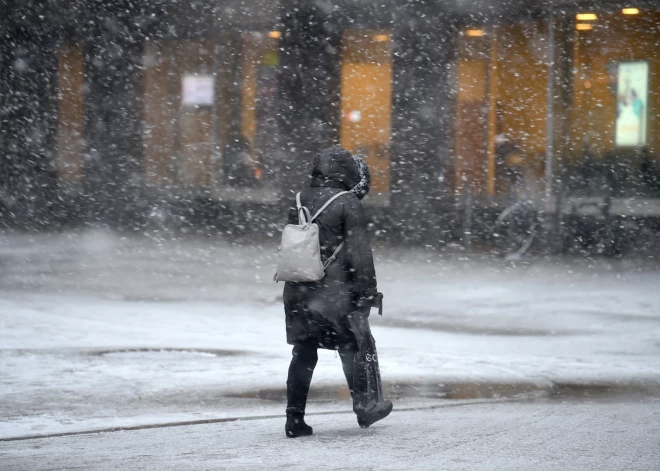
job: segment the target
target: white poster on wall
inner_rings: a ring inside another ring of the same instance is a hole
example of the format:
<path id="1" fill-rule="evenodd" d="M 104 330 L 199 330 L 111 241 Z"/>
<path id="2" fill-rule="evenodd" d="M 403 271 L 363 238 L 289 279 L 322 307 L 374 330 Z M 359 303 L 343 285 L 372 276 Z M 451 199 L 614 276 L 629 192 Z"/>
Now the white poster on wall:
<path id="1" fill-rule="evenodd" d="M 616 125 L 615 142 L 616 146 L 626 147 L 646 145 L 646 135 L 648 108 L 648 62 L 637 61 L 639 62 L 622 62 L 618 64 Z"/>
<path id="2" fill-rule="evenodd" d="M 199 75 L 185 74 L 182 79 L 182 104 L 187 106 L 204 105 L 212 105 L 214 101 L 214 76 L 209 74 Z"/>

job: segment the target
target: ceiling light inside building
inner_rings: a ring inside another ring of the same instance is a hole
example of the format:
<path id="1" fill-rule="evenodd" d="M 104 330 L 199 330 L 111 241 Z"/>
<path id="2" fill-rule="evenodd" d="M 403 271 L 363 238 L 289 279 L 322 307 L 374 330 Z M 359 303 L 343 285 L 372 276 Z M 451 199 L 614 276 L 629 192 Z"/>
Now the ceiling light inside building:
<path id="1" fill-rule="evenodd" d="M 588 31 L 593 29 L 593 25 L 592 24 L 578 23 L 580 24 L 576 24 L 576 29 L 580 31 Z"/>
<path id="2" fill-rule="evenodd" d="M 389 35 L 385 34 L 378 34 L 373 36 L 373 39 L 378 42 L 385 42 L 389 40 Z"/>
<path id="3" fill-rule="evenodd" d="M 466 31 L 466 35 L 470 37 L 481 37 L 485 35 L 485 31 L 481 29 L 469 29 Z"/>
<path id="4" fill-rule="evenodd" d="M 272 31 L 268 33 L 269 38 L 278 39 L 281 37 L 281 32 L 279 31 Z"/>
<path id="5" fill-rule="evenodd" d="M 635 15 L 639 14 L 639 9 L 635 8 L 624 8 L 623 10 L 622 8 L 622 13 L 626 15 Z"/>
<path id="6" fill-rule="evenodd" d="M 576 19 L 580 21 L 593 21 L 597 20 L 597 15 L 593 13 L 579 13 L 576 15 Z"/>

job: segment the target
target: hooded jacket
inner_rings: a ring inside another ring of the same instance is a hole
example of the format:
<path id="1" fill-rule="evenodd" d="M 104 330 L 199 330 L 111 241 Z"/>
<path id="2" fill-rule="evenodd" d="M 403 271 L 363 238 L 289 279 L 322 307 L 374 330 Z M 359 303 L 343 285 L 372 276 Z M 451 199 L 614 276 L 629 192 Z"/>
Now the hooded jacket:
<path id="1" fill-rule="evenodd" d="M 355 192 L 350 192 L 339 197 L 314 221 L 318 225 L 322 261 L 327 260 L 343 240 L 344 245 L 336 260 L 327 267 L 325 277 L 318 282 L 298 283 L 289 282 L 285 284 L 283 296 L 286 322 L 287 342 L 292 345 L 311 344 L 321 348 L 336 349 L 355 343 L 356 335 L 351 329 L 347 321 L 347 316 L 357 311 L 366 304 L 365 299 L 376 294 L 377 286 L 372 253 L 367 233 L 367 223 L 364 210 Z M 358 163 L 349 152 L 339 147 L 333 147 L 323 151 L 314 158 L 310 186 L 301 192 L 301 203 L 313 214 L 331 197 L 338 192 L 353 190 L 363 179 Z M 294 203 L 289 212 L 288 223 L 298 224 L 298 214 Z M 368 183 L 360 191 L 363 196 L 368 190 Z"/>
<path id="2" fill-rule="evenodd" d="M 354 155 L 353 157 L 358 165 L 358 169 L 360 180 L 351 190 L 355 193 L 360 200 L 361 200 L 366 196 L 370 189 L 371 181 L 371 177 L 369 169 L 367 165 L 361 157 Z"/>

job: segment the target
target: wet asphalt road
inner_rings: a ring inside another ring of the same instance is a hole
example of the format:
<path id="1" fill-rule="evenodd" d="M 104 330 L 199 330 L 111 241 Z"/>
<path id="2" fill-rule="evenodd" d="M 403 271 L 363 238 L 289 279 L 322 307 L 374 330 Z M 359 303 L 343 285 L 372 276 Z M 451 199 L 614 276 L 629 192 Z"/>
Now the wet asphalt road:
<path id="1" fill-rule="evenodd" d="M 145 470 L 279 469 L 386 470 L 658 470 L 660 464 L 660 397 L 634 396 L 627 398 L 578 398 L 468 404 L 421 410 L 396 411 L 388 418 L 366 430 L 358 429 L 353 414 L 310 415 L 306 420 L 316 429 L 313 436 L 294 440 L 285 438 L 282 417 L 220 423 L 35 439 L 0 443 L 0 462 L 5 470 L 118 469 Z"/>

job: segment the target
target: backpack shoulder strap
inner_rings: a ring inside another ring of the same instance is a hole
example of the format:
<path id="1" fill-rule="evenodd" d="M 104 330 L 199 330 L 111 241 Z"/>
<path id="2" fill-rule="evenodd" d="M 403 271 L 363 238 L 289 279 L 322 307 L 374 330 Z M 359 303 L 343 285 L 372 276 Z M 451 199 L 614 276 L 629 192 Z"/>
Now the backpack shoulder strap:
<path id="1" fill-rule="evenodd" d="M 310 212 L 307 207 L 302 206 L 301 201 L 301 191 L 296 196 L 296 202 L 298 213 L 299 225 L 304 225 L 311 224 L 312 220 Z"/>
<path id="2" fill-rule="evenodd" d="M 344 194 L 351 193 L 348 191 L 343 191 L 334 195 L 317 211 L 311 219 L 310 223 L 311 222 L 317 218 L 333 201 L 339 197 Z"/>

